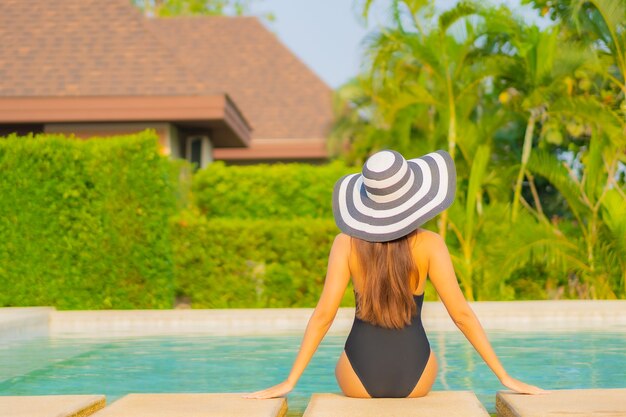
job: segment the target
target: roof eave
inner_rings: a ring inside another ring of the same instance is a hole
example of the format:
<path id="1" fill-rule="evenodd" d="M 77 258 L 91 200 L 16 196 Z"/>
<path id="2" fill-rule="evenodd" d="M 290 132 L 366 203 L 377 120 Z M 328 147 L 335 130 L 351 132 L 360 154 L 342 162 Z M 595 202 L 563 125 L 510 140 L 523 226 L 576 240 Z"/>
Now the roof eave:
<path id="1" fill-rule="evenodd" d="M 212 138 L 215 148 L 226 147 L 240 148 L 249 146 L 252 129 L 235 104 L 226 94 L 206 96 L 92 96 L 34 97 L 0 97 L 0 124 L 41 123 L 78 123 L 101 122 L 148 122 L 152 121 L 191 124 L 195 126 L 211 128 L 214 133 Z"/>

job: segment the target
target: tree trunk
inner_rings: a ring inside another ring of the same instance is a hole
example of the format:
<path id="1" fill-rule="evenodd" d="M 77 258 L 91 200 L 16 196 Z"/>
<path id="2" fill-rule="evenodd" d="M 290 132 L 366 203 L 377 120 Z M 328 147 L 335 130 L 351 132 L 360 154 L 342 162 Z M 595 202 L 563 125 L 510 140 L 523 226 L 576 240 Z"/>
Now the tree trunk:
<path id="1" fill-rule="evenodd" d="M 449 74 L 447 75 L 449 110 L 449 120 L 448 143 L 448 152 L 454 161 L 455 155 L 456 141 L 457 137 L 456 132 L 456 116 L 455 101 L 452 89 L 452 81 Z M 444 240 L 445 241 L 447 229 L 448 215 L 448 211 L 446 208 L 441 215 L 439 225 L 439 233 Z"/>
<path id="2" fill-rule="evenodd" d="M 511 218 L 514 223 L 516 220 L 519 209 L 519 203 L 521 196 L 521 192 L 522 184 L 527 165 L 532 149 L 532 141 L 537 114 L 536 110 L 533 109 L 527 123 L 524 140 L 522 154 L 521 164 L 516 183 L 514 193 Z"/>

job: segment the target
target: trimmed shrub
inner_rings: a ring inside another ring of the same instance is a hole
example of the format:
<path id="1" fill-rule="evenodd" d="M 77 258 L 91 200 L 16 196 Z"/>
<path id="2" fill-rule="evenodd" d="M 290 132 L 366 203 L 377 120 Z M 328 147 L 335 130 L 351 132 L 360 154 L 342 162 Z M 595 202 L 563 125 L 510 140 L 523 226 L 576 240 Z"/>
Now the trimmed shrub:
<path id="1" fill-rule="evenodd" d="M 225 166 L 223 162 L 218 161 L 199 171 L 194 176 L 192 188 L 195 202 L 201 211 L 209 218 L 219 217 L 257 219 L 293 219 L 303 217 L 332 219 L 332 208 L 331 197 L 334 184 L 343 175 L 355 172 L 359 169 L 347 167 L 339 162 L 318 166 L 298 163 L 269 165 L 263 164 L 248 166 Z"/>
<path id="2" fill-rule="evenodd" d="M 0 306 L 50 305 L 62 309 L 90 309 L 171 308 L 173 301 L 173 261 L 167 221 L 176 209 L 175 165 L 158 153 L 157 138 L 154 132 L 144 132 L 138 135 L 84 140 L 59 135 L 13 136 L 0 139 Z"/>
<path id="3" fill-rule="evenodd" d="M 190 300 L 193 308 L 262 307 L 314 307 L 322 290 L 327 267 L 328 255 L 334 238 L 339 231 L 333 220 L 331 199 L 334 184 L 343 175 L 360 171 L 336 161 L 327 165 L 287 164 L 240 166 L 226 166 L 221 162 L 216 162 L 196 173 L 193 179 L 193 199 L 200 212 L 188 211 L 172 221 L 176 270 L 175 275 L 177 297 Z M 351 284 L 342 301 L 342 306 L 354 306 L 354 297 Z M 434 301 L 438 297 L 431 284 L 427 282 L 426 299 Z"/>
<path id="4" fill-rule="evenodd" d="M 260 220 L 234 219 L 207 219 L 188 210 L 172 220 L 175 261 L 175 282 L 177 296 L 190 298 L 192 308 L 314 307 L 322 290 L 326 272 L 328 255 L 334 238 L 339 232 L 333 221 L 328 219 Z M 351 287 L 346 292 L 342 301 L 343 306 L 355 305 Z"/>

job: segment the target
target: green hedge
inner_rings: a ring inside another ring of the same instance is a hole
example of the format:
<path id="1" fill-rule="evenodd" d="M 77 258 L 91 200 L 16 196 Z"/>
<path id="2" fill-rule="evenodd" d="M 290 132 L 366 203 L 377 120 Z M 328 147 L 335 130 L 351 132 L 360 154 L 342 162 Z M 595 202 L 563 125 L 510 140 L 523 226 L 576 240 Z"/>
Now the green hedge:
<path id="1" fill-rule="evenodd" d="M 0 306 L 52 305 L 60 309 L 149 308 L 172 308 L 175 298 L 189 300 L 194 308 L 314 307 L 323 287 L 330 247 L 338 230 L 333 222 L 330 202 L 333 183 L 342 175 L 353 170 L 336 163 L 324 166 L 295 164 L 230 167 L 217 163 L 197 174 L 193 183 L 195 197 L 204 212 L 194 207 L 181 211 L 176 202 L 186 202 L 187 193 L 176 176 L 181 166 L 158 154 L 155 133 L 148 132 L 139 135 L 111 138 L 95 138 L 85 141 L 54 135 L 0 138 Z M 342 306 L 355 305 L 350 286 L 342 299 Z"/>
<path id="2" fill-rule="evenodd" d="M 0 306 L 52 305 L 60 309 L 147 308 L 171 308 L 174 299 L 173 278 L 173 261 L 167 221 L 176 209 L 175 166 L 167 158 L 159 155 L 155 132 L 145 132 L 134 136 L 81 140 L 55 135 L 0 138 Z"/>
<path id="3" fill-rule="evenodd" d="M 359 171 L 355 168 L 349 168 L 338 162 L 319 166 L 304 164 L 276 164 L 272 165 L 262 164 L 250 166 L 226 166 L 221 162 L 216 162 L 195 173 L 193 181 L 193 194 L 196 205 L 208 218 L 221 217 L 253 219 L 273 218 L 278 219 L 293 219 L 303 217 L 332 219 L 331 195 L 334 184 L 340 176 Z"/>
<path id="4" fill-rule="evenodd" d="M 328 256 L 334 238 L 339 231 L 332 220 L 322 219 L 302 219 L 279 221 L 274 220 L 218 219 L 209 220 L 198 214 L 188 211 L 173 219 L 172 224 L 175 259 L 176 296 L 190 299 L 192 308 L 314 307 L 320 295 L 325 276 Z M 354 305 L 353 293 L 350 288 L 345 294 L 341 305 Z"/>

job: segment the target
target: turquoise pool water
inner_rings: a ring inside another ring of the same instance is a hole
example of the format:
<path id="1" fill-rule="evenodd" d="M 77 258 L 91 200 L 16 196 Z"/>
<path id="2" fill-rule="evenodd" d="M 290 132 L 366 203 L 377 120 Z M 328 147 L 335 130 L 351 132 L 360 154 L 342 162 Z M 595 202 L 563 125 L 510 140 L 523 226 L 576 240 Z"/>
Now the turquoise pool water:
<path id="1" fill-rule="evenodd" d="M 124 337 L 104 339 L 66 338 L 37 339 L 19 342 L 0 342 L 0 395 L 87 394 L 105 394 L 109 404 L 129 392 L 244 392 L 257 390 L 279 382 L 287 375 L 298 348 L 301 336 L 247 337 L 170 336 L 166 337 Z M 488 336 L 505 367 L 512 376 L 548 389 L 583 388 L 613 388 L 626 386 L 626 333 L 565 332 L 561 333 L 507 333 L 489 332 Z M 490 412 L 495 412 L 494 400 L 496 391 L 503 388 L 461 333 L 431 332 L 428 336 L 439 361 L 439 373 L 434 390 L 473 390 Z M 303 412 L 311 392 L 340 392 L 334 377 L 334 365 L 343 347 L 345 337 L 327 336 L 296 388 L 288 397 L 290 416 Z"/>

